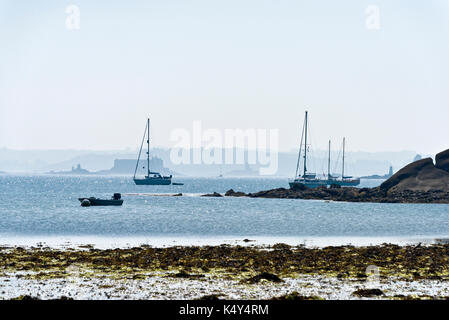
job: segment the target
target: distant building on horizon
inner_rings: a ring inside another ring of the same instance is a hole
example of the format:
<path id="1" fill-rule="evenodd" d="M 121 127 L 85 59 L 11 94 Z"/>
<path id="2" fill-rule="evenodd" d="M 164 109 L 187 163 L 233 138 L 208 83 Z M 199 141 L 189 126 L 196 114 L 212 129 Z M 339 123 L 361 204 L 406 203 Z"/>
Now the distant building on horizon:
<path id="1" fill-rule="evenodd" d="M 111 169 L 107 170 L 103 170 L 96 172 L 99 174 L 122 174 L 126 175 L 130 174 L 130 175 L 134 174 L 136 167 L 136 159 L 114 159 L 114 165 Z M 174 174 L 170 169 L 164 167 L 163 160 L 157 157 L 151 157 L 150 160 L 150 170 L 153 171 L 158 172 L 162 174 Z M 137 174 L 146 174 L 146 168 L 147 162 L 141 160 L 137 169 Z"/>

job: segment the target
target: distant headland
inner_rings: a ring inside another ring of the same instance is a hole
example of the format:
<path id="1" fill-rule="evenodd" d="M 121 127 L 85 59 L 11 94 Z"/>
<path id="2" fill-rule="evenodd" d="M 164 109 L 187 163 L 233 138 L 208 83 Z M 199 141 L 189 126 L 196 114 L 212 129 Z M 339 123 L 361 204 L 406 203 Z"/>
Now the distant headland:
<path id="1" fill-rule="evenodd" d="M 390 166 L 389 171 L 387 174 L 383 175 L 377 175 L 363 176 L 359 178 L 363 179 L 387 179 L 393 176 L 393 168 L 394 167 Z"/>
<path id="2" fill-rule="evenodd" d="M 77 164 L 75 168 L 75 166 L 72 166 L 72 169 L 69 171 L 51 171 L 47 173 L 50 174 L 61 174 L 76 175 L 93 174 L 93 173 L 88 171 L 88 170 L 81 168 L 81 164 Z"/>

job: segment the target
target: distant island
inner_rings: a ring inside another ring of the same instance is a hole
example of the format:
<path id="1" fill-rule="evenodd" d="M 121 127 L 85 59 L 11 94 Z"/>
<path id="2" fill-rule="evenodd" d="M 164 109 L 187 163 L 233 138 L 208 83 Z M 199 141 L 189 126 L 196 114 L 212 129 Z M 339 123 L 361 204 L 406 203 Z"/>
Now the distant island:
<path id="1" fill-rule="evenodd" d="M 132 175 L 136 167 L 136 159 L 114 159 L 114 165 L 111 169 L 96 171 L 90 171 L 81 167 L 81 164 L 77 164 L 76 166 L 72 166 L 72 169 L 68 171 L 50 171 L 46 174 L 71 175 L 89 175 L 93 174 L 100 175 Z M 164 167 L 163 160 L 157 157 L 150 158 L 150 168 L 155 171 L 159 172 L 162 174 L 175 174 L 174 172 Z M 138 167 L 138 172 L 139 174 L 139 169 L 143 169 Z"/>
<path id="2" fill-rule="evenodd" d="M 239 197 L 244 196 L 255 198 L 277 198 L 300 199 L 309 199 L 335 201 L 360 202 L 397 203 L 449 203 L 449 149 L 436 154 L 434 165 L 432 158 L 427 158 L 416 161 L 409 164 L 396 173 L 378 187 L 372 188 L 341 187 L 336 185 L 330 187 L 308 188 L 304 186 L 293 189 L 280 188 L 252 193 L 235 192 L 233 189 L 227 191 L 225 196 Z"/>
<path id="3" fill-rule="evenodd" d="M 81 165 L 79 164 L 78 163 L 76 167 L 72 166 L 72 169 L 69 171 L 51 171 L 47 173 L 50 174 L 57 174 L 66 175 L 64 174 L 71 175 L 78 175 L 91 174 L 93 173 L 88 171 L 88 170 L 81 168 Z"/>
<path id="4" fill-rule="evenodd" d="M 377 175 L 363 176 L 359 178 L 363 179 L 387 179 L 393 176 L 393 168 L 394 167 L 390 166 L 388 174 L 382 175 Z"/>

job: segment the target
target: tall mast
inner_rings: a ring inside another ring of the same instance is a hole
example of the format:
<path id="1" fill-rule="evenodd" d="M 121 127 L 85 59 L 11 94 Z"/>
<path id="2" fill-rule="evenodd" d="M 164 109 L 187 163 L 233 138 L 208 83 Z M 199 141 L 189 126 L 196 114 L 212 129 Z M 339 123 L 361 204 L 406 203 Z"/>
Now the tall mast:
<path id="1" fill-rule="evenodd" d="M 147 126 L 148 130 L 147 135 L 148 139 L 147 140 L 147 164 L 148 178 L 150 175 L 150 169 L 149 165 L 150 161 L 149 157 L 150 153 L 150 120 L 148 117 L 147 122 Z"/>
<path id="2" fill-rule="evenodd" d="M 343 165 L 345 165 L 344 160 L 345 162 L 345 136 L 343 139 L 343 149 L 342 164 L 342 181 L 344 178 L 344 170 L 345 166 Z"/>
<path id="3" fill-rule="evenodd" d="M 140 160 L 142 150 L 145 139 L 146 133 L 147 135 L 147 131 L 148 125 L 149 123 L 147 122 L 142 139 L 140 146 L 138 157 L 136 164 L 135 170 L 134 174 L 133 179 L 135 179 L 138 168 L 138 167 Z"/>
<path id="4" fill-rule="evenodd" d="M 304 137 L 304 131 L 305 127 L 304 126 L 304 122 L 303 124 L 301 137 L 300 146 L 298 153 L 297 163 L 295 175 L 295 180 L 298 176 L 299 169 L 301 157 L 302 146 Z"/>
<path id="5" fill-rule="evenodd" d="M 328 180 L 330 180 L 331 176 L 330 170 L 330 166 L 331 150 L 330 152 L 331 148 L 331 140 L 329 140 L 329 144 L 328 157 Z"/>
<path id="6" fill-rule="evenodd" d="M 305 111 L 305 142 L 304 147 L 305 145 L 304 160 L 304 171 L 303 175 L 304 179 L 307 171 L 306 165 L 307 155 L 307 135 L 308 127 L 307 129 L 308 121 L 308 111 Z"/>

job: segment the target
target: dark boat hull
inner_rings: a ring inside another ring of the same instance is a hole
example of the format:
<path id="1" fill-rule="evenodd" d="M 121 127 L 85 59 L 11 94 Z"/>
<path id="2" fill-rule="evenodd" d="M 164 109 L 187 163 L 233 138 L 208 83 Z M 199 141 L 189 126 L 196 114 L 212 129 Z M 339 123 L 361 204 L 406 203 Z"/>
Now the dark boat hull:
<path id="1" fill-rule="evenodd" d="M 296 180 L 292 182 L 289 182 L 290 188 L 293 189 L 302 189 L 303 187 L 312 188 L 316 188 L 324 186 L 327 187 L 333 185 L 337 185 L 343 187 L 356 186 L 360 184 L 360 179 L 356 178 L 352 178 L 354 179 L 334 180 L 330 179 L 326 180 L 314 179 L 316 180 Z"/>
<path id="2" fill-rule="evenodd" d="M 107 199 L 87 198 L 79 198 L 78 200 L 81 202 L 83 202 L 83 200 L 87 200 L 90 202 L 90 206 L 120 206 L 123 204 L 123 200 L 121 199 L 116 200 L 112 199 Z"/>
<path id="3" fill-rule="evenodd" d="M 302 189 L 303 187 L 312 188 L 317 188 L 322 186 L 326 186 L 327 185 L 323 182 L 319 181 L 315 182 L 311 182 L 307 181 L 308 182 L 289 182 L 290 188 L 293 189 Z"/>
<path id="4" fill-rule="evenodd" d="M 360 184 L 360 179 L 356 178 L 352 179 L 338 180 L 329 180 L 328 185 L 332 185 L 347 186 L 356 186 Z"/>
<path id="5" fill-rule="evenodd" d="M 143 179 L 134 179 L 135 184 L 138 185 L 170 185 L 171 183 L 171 178 L 145 178 Z"/>

